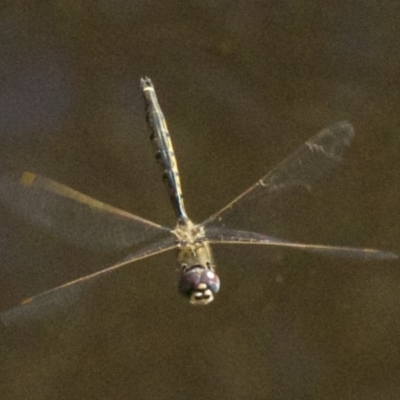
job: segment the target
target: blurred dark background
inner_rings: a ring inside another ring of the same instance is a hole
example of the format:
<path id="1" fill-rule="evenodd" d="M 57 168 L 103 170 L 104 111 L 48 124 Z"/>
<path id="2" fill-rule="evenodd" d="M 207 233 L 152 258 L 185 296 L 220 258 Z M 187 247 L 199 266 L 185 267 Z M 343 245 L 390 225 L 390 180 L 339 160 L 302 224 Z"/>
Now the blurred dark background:
<path id="1" fill-rule="evenodd" d="M 399 79 L 400 61 L 399 3 L 395 1 L 340 2 L 294 1 L 151 1 L 103 0 L 84 2 L 70 0 L 42 1 L 3 1 L 0 6 L 0 170 L 30 170 L 55 179 L 100 200 L 171 227 L 175 221 L 149 143 L 139 79 L 145 75 L 152 77 L 174 141 L 188 210 L 194 221 L 201 221 L 248 187 L 309 137 L 335 121 L 346 119 L 353 123 L 357 136 L 342 165 L 313 191 L 309 199 L 293 199 L 290 212 L 302 206 L 298 222 L 290 224 L 290 236 L 326 244 L 376 247 L 400 253 L 399 239 L 400 163 Z M 341 399 L 400 399 L 400 272 L 398 262 L 368 262 L 332 259 L 295 252 L 276 252 L 266 248 L 216 247 L 215 251 L 223 288 L 214 303 L 204 308 L 192 307 L 176 293 L 175 253 L 167 253 L 125 267 L 90 289 L 66 315 L 0 329 L 0 399 Z M 1 205 L 0 249 L 0 306 L 3 311 L 17 304 L 22 299 L 119 261 L 123 254 L 99 254 L 67 244 L 27 222 L 5 205 Z"/>

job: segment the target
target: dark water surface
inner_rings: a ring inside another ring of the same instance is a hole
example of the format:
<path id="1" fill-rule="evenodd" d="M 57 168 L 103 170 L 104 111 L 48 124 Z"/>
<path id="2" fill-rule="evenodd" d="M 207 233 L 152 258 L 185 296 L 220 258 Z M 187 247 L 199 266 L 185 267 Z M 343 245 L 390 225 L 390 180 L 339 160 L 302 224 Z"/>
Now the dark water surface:
<path id="1" fill-rule="evenodd" d="M 93 2 L 54 1 L 14 2 L 0 6 L 0 171 L 31 170 L 61 182 L 105 202 L 168 226 L 175 222 L 149 142 L 139 79 L 145 75 L 152 77 L 174 141 L 188 213 L 199 222 L 256 181 L 304 141 L 332 122 L 346 119 L 353 123 L 357 135 L 340 168 L 314 189 L 309 197 L 288 201 L 288 236 L 325 244 L 374 247 L 400 253 L 400 88 L 399 81 L 400 59 L 399 6 L 395 1 L 322 4 L 316 1 L 259 2 L 255 1 L 103 1 Z M 0 329 L 0 400 L 87 399 L 361 399 L 398 400 L 400 396 L 400 271 L 398 263 L 347 261 L 259 248 L 219 247 L 215 251 L 223 288 L 214 303 L 204 308 L 193 308 L 177 295 L 174 253 L 168 253 L 126 267 L 92 289 L 66 314 L 45 321 Z M 27 297 L 92 271 L 95 265 L 110 266 L 125 254 L 97 254 L 64 243 L 28 223 L 1 204 L 0 249 L 0 306 L 3 311 Z"/>

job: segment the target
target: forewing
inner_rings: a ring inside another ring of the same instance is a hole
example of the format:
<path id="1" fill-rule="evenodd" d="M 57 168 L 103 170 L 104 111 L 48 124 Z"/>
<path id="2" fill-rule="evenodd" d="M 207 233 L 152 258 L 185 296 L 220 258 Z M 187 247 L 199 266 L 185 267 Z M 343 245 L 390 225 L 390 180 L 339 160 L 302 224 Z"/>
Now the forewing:
<path id="1" fill-rule="evenodd" d="M 325 129 L 307 141 L 290 156 L 280 163 L 256 183 L 219 211 L 203 222 L 203 226 L 218 226 L 234 228 L 244 227 L 253 229 L 253 225 L 261 225 L 266 229 L 271 229 L 276 222 L 277 217 L 286 212 L 284 199 L 292 199 L 303 192 L 310 190 L 311 186 L 325 174 L 334 168 L 341 162 L 344 150 L 349 146 L 354 136 L 353 127 L 347 122 L 339 122 Z"/>
<path id="2" fill-rule="evenodd" d="M 122 250 L 169 232 L 167 228 L 91 198 L 68 187 L 52 180 L 26 171 L 19 178 L 11 175 L 0 175 L 0 199 L 28 219 L 70 243 L 86 248 L 98 251 Z"/>
<path id="3" fill-rule="evenodd" d="M 69 282 L 25 300 L 18 306 L 6 311 L 1 314 L 1 319 L 4 325 L 8 325 L 41 319 L 51 317 L 67 311 L 72 306 L 81 298 L 81 296 L 89 287 L 105 277 L 110 273 L 126 265 L 145 258 L 171 250 L 177 247 L 176 241 L 175 237 L 171 236 L 170 237 L 148 246 L 126 257 L 120 262 L 112 266 L 102 270 Z"/>

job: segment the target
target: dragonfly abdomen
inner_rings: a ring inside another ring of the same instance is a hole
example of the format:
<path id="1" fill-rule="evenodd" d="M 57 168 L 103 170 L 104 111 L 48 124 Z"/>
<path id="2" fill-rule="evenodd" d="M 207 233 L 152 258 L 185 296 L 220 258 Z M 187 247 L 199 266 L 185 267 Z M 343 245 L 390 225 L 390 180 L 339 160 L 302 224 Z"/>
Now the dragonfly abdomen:
<path id="1" fill-rule="evenodd" d="M 159 105 L 152 81 L 148 78 L 141 78 L 141 86 L 146 103 L 147 122 L 151 133 L 150 138 L 154 146 L 156 154 L 155 156 L 158 163 L 161 167 L 163 171 L 163 180 L 166 186 L 175 214 L 180 221 L 186 221 L 188 218 L 185 210 L 177 162 L 165 118 Z"/>

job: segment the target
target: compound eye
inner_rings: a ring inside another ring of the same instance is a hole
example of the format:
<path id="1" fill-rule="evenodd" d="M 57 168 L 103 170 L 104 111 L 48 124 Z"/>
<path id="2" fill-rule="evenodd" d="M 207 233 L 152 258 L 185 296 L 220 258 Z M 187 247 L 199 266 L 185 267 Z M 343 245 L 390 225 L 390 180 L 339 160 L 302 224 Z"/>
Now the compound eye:
<path id="1" fill-rule="evenodd" d="M 198 304 L 200 305 L 207 304 L 214 299 L 214 295 L 219 291 L 220 285 L 220 281 L 217 275 L 213 272 L 201 266 L 196 266 L 182 273 L 179 282 L 179 292 L 184 296 L 188 298 L 192 304 Z"/>

